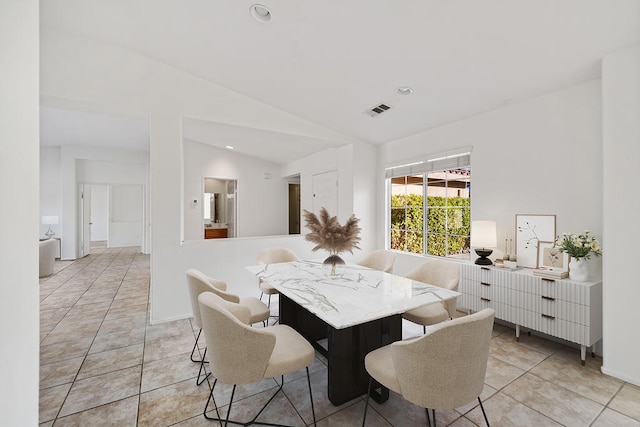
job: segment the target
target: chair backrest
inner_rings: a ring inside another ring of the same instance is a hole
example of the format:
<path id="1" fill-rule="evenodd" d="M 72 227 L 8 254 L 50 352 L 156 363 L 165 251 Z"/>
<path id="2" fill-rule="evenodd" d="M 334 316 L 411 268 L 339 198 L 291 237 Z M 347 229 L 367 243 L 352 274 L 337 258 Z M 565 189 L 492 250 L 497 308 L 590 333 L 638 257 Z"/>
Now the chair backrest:
<path id="1" fill-rule="evenodd" d="M 263 378 L 276 342 L 275 334 L 261 328 L 252 328 L 238 319 L 239 310 L 246 309 L 249 316 L 249 309 L 244 306 L 231 303 L 210 292 L 204 292 L 198 298 L 210 363 L 210 368 L 213 376 L 224 383 L 231 384 L 243 384 L 257 382 Z"/>
<path id="2" fill-rule="evenodd" d="M 202 321 L 199 306 L 198 297 L 201 293 L 206 292 L 222 293 L 232 297 L 234 296 L 223 291 L 227 289 L 226 283 L 209 277 L 205 275 L 197 269 L 190 269 L 186 271 L 187 281 L 195 326 L 202 329 Z M 239 302 L 239 298 L 237 297 L 237 301 L 233 302 Z"/>
<path id="3" fill-rule="evenodd" d="M 54 239 L 47 239 L 49 240 L 40 241 L 39 246 L 39 277 L 45 277 L 53 274 L 54 267 L 55 263 L 55 257 L 58 244 L 58 241 Z"/>
<path id="4" fill-rule="evenodd" d="M 259 251 L 256 257 L 257 264 L 269 264 L 286 262 L 297 261 L 298 257 L 290 249 L 282 247 L 274 247 L 268 248 Z"/>
<path id="5" fill-rule="evenodd" d="M 467 404 L 478 397 L 483 389 L 494 317 L 495 313 L 493 309 L 485 309 L 472 315 L 457 318 L 452 321 L 440 323 L 424 335 L 414 340 L 394 342 L 391 346 L 391 352 L 394 365 L 396 369 L 402 394 L 406 399 L 422 407 L 434 409 L 447 409 L 459 407 Z"/>
<path id="6" fill-rule="evenodd" d="M 432 259 L 424 262 L 417 267 L 406 276 L 407 278 L 433 285 L 450 290 L 457 291 L 460 277 L 460 266 L 455 262 Z M 457 298 L 453 298 L 444 303 L 451 318 L 455 317 Z"/>
<path id="7" fill-rule="evenodd" d="M 383 250 L 376 250 L 357 263 L 359 265 L 370 268 L 389 273 L 392 273 L 396 256 L 395 253 L 389 251 Z"/>

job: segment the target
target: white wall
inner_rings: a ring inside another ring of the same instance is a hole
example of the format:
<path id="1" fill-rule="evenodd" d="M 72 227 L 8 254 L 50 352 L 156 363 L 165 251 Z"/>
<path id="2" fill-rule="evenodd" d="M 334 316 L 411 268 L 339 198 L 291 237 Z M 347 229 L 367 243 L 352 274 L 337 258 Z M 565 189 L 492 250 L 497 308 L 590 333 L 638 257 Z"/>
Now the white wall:
<path id="1" fill-rule="evenodd" d="M 288 234 L 288 182 L 280 177 L 280 166 L 276 164 L 197 142 L 184 141 L 184 240 L 203 240 L 203 177 L 237 180 L 237 213 L 236 236 L 241 237 L 280 235 Z M 271 179 L 265 179 L 264 173 L 270 174 Z M 192 199 L 198 199 L 198 203 L 194 205 Z"/>
<path id="2" fill-rule="evenodd" d="M 603 238 L 602 214 L 601 111 L 601 81 L 597 80 L 518 104 L 505 107 L 423 133 L 385 144 L 379 150 L 380 167 L 378 184 L 379 194 L 383 194 L 384 184 L 383 167 L 427 157 L 431 154 L 466 146 L 473 146 L 471 159 L 472 171 L 471 197 L 472 219 L 491 219 L 497 222 L 499 253 L 503 250 L 505 237 L 515 238 L 515 214 L 556 214 L 556 232 L 580 232 L 588 228 L 597 238 Z M 385 237 L 384 226 L 385 210 L 384 199 L 380 198 L 378 206 L 378 245 L 383 246 Z M 601 262 L 597 259 L 589 265 L 595 278 L 601 273 Z M 421 259 L 407 256 L 407 269 Z"/>
<path id="3" fill-rule="evenodd" d="M 109 247 L 132 247 L 137 246 L 142 247 L 144 230 L 143 226 L 144 208 L 144 185 L 118 184 L 114 184 L 110 186 L 110 200 Z"/>
<path id="4" fill-rule="evenodd" d="M 109 225 L 109 185 L 91 185 L 91 241 L 108 241 Z"/>
<path id="5" fill-rule="evenodd" d="M 0 192 L 2 199 L 0 206 L 0 230 L 5 243 L 0 248 L 0 263 L 2 295 L 0 299 L 0 339 L 3 347 L 0 353 L 0 418 L 3 426 L 34 426 L 38 425 L 39 361 L 39 317 L 38 238 L 40 224 L 39 193 L 39 62 L 38 55 L 39 33 L 39 2 L 32 0 L 8 0 L 0 2 L 0 130 L 2 150 L 0 158 Z"/>
<path id="6" fill-rule="evenodd" d="M 637 261 L 637 245 L 640 240 L 640 229 L 637 224 L 640 201 L 636 187 L 637 174 L 640 158 L 640 46 L 612 54 L 604 58 L 602 71 L 603 81 L 603 133 L 604 205 L 603 278 L 604 356 L 602 372 L 611 375 L 640 386 L 640 365 L 637 360 L 640 350 L 637 328 L 640 323 L 640 316 L 637 305 L 640 300 L 640 288 L 634 266 Z"/>

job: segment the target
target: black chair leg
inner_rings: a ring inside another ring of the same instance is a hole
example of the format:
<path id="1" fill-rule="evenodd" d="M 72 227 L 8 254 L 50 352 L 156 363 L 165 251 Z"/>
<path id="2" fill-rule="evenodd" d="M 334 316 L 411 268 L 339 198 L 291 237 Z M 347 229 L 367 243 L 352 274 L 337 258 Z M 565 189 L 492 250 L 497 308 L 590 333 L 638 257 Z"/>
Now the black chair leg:
<path id="1" fill-rule="evenodd" d="M 369 382 L 368 388 L 367 390 L 367 394 L 365 402 L 365 407 L 362 425 L 362 427 L 366 426 L 365 425 L 366 417 L 367 413 L 369 398 L 371 393 L 372 381 L 372 377 L 370 377 Z"/>
<path id="2" fill-rule="evenodd" d="M 490 426 L 486 413 L 481 400 L 479 396 L 478 397 L 478 401 L 480 405 L 485 421 L 488 427 Z"/>
<path id="3" fill-rule="evenodd" d="M 198 341 L 201 334 L 202 333 L 202 329 L 200 329 L 196 338 L 193 349 L 192 350 L 190 358 L 192 362 L 197 363 L 197 362 L 201 362 L 201 360 L 198 360 L 194 359 L 194 355 L 197 348 Z"/>
<path id="4" fill-rule="evenodd" d="M 218 408 L 214 398 L 213 399 L 213 394 L 215 387 L 217 383 L 217 379 L 216 378 L 212 387 L 205 406 L 203 413 L 204 417 L 209 420 L 215 420 L 220 421 L 220 416 Z M 214 418 L 207 416 L 206 411 L 207 413 L 207 407 L 209 406 L 209 402 L 213 400 L 215 407 L 215 409 L 217 414 L 217 418 Z"/>
<path id="5" fill-rule="evenodd" d="M 196 385 L 199 386 L 209 377 L 210 373 L 207 373 L 202 379 L 202 381 L 200 378 L 202 374 L 204 368 L 204 364 L 207 363 L 205 360 L 207 349 L 206 347 L 203 355 L 202 359 L 200 362 L 200 366 L 198 376 L 196 380 Z"/>
<path id="6" fill-rule="evenodd" d="M 425 408 L 427 424 L 428 427 L 431 427 L 431 423 L 430 419 L 429 410 L 428 408 Z"/>
<path id="7" fill-rule="evenodd" d="M 307 375 L 308 383 L 310 398 L 312 411 L 313 421 L 313 425 L 316 426 L 316 419 L 314 405 L 312 394 L 311 384 L 310 379 L 309 369 L 310 368 L 306 367 L 306 371 Z"/>

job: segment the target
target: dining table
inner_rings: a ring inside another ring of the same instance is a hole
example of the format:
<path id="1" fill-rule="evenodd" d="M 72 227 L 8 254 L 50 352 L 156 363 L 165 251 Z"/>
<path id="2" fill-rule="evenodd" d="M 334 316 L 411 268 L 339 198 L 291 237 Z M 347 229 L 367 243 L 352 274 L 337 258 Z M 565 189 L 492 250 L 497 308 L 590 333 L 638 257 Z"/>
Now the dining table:
<path id="1" fill-rule="evenodd" d="M 258 265 L 245 267 L 261 280 L 276 288 L 279 293 L 279 320 L 281 324 L 289 325 L 311 342 L 319 353 L 326 357 L 328 369 L 327 390 L 328 398 L 336 407 L 368 392 L 369 378 L 364 365 L 364 357 L 371 351 L 402 339 L 402 313 L 421 306 L 442 302 L 460 296 L 458 292 L 388 273 L 349 263 L 338 267 L 334 276 L 322 261 L 300 261 Z M 388 390 L 379 387 L 380 391 L 373 396 L 378 402 L 388 399 Z"/>

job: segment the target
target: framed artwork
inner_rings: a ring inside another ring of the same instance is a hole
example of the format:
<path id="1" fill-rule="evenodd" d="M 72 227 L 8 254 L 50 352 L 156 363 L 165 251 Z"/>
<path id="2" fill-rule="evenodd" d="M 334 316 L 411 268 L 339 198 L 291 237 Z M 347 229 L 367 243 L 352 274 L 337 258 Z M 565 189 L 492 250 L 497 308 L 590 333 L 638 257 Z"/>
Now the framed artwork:
<path id="1" fill-rule="evenodd" d="M 539 241 L 538 245 L 537 268 L 546 268 L 561 271 L 567 271 L 568 269 L 569 257 L 567 253 L 564 253 L 553 247 L 555 242 L 549 241 Z"/>
<path id="2" fill-rule="evenodd" d="M 539 242 L 554 242 L 556 234 L 556 215 L 540 215 L 516 214 L 516 248 L 517 262 L 518 266 L 532 268 L 536 268 L 538 264 L 538 252 Z"/>

